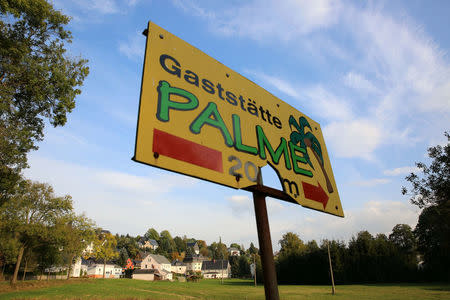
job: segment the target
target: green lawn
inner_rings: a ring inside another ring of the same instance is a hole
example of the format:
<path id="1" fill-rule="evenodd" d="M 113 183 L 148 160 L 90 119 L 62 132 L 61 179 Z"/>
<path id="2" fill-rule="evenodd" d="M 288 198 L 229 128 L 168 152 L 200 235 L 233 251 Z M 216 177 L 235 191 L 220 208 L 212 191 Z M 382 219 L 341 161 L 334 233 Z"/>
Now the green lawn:
<path id="1" fill-rule="evenodd" d="M 125 279 L 88 279 L 80 280 L 41 282 L 26 282 L 17 286 L 16 290 L 12 290 L 6 282 L 0 283 L 0 299 L 22 299 L 26 298 L 41 299 L 158 299 L 264 299 L 264 290 L 263 286 L 254 287 L 252 281 L 242 280 L 225 280 L 223 285 L 217 280 L 203 280 L 197 283 L 161 282 L 153 282 Z M 417 300 L 428 299 L 450 299 L 450 285 L 438 284 L 381 284 L 377 285 L 351 285 L 337 286 L 337 293 L 333 297 L 330 286 L 279 286 L 280 299 L 396 299 L 413 299 Z"/>

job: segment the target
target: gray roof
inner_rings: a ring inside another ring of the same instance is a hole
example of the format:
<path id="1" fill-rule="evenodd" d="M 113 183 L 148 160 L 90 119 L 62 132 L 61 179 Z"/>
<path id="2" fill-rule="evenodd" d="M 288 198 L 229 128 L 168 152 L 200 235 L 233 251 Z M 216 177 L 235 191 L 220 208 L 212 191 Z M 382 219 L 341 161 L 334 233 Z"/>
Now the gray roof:
<path id="1" fill-rule="evenodd" d="M 218 270 L 222 269 L 226 270 L 228 266 L 228 261 L 226 260 L 213 260 L 211 261 L 204 261 L 202 265 L 202 271 L 211 270 Z"/>
<path id="2" fill-rule="evenodd" d="M 170 264 L 169 260 L 165 257 L 161 255 L 153 254 L 149 254 L 149 256 L 151 256 L 157 263 L 162 264 Z"/>
<path id="3" fill-rule="evenodd" d="M 134 274 L 153 274 L 158 273 L 158 270 L 152 269 L 135 269 L 133 273 Z"/>
<path id="4" fill-rule="evenodd" d="M 158 242 L 157 241 L 153 239 L 150 239 L 148 240 L 151 245 L 154 246 L 158 246 Z"/>

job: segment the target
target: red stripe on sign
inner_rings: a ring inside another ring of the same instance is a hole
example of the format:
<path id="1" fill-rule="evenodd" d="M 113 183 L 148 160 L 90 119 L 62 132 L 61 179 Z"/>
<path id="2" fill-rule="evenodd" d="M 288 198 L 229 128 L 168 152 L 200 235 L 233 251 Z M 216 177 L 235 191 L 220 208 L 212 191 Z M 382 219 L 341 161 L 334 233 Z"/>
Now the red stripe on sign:
<path id="1" fill-rule="evenodd" d="M 222 153 L 216 150 L 179 137 L 157 129 L 154 129 L 153 142 L 153 152 L 156 152 L 162 155 L 189 163 L 202 167 L 223 173 L 222 157 Z"/>

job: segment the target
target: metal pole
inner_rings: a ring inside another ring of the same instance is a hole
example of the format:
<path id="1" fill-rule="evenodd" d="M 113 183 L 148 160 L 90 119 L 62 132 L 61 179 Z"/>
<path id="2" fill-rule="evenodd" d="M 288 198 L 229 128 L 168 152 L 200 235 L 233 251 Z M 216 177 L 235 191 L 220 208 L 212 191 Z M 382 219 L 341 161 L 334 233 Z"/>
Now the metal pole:
<path id="1" fill-rule="evenodd" d="M 279 295 L 274 261 L 272 245 L 271 241 L 269 224 L 268 220 L 266 203 L 265 198 L 265 194 L 256 190 L 253 193 L 255 213 L 257 226 L 259 244 L 261 253 L 261 259 L 263 271 L 265 294 L 266 300 L 279 300 Z M 258 173 L 258 184 L 262 185 L 261 169 Z M 255 266 L 255 277 L 256 275 L 256 264 Z"/>
<path id="2" fill-rule="evenodd" d="M 335 290 L 334 279 L 332 265 L 330 252 L 329 241 L 327 241 L 328 253 L 329 262 L 330 270 L 332 285 L 332 292 L 333 296 L 335 294 Z"/>

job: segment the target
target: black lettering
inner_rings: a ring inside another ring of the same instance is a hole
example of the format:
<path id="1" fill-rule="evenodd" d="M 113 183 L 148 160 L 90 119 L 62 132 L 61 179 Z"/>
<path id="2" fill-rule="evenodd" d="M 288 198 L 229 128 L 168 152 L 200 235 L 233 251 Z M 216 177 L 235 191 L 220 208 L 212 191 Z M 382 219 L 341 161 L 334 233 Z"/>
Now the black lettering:
<path id="1" fill-rule="evenodd" d="M 217 85 L 218 93 L 218 95 L 221 100 L 225 100 L 222 95 L 223 90 L 224 90 L 219 82 Z"/>
<path id="2" fill-rule="evenodd" d="M 199 84 L 199 79 L 198 75 L 193 72 L 189 70 L 186 70 L 185 73 L 184 78 L 188 83 L 196 85 L 198 88 Z"/>
<path id="3" fill-rule="evenodd" d="M 262 106 L 260 106 L 259 109 L 261 113 L 261 117 L 263 121 L 267 121 L 266 120 L 264 116 L 264 108 L 263 110 Z"/>
<path id="4" fill-rule="evenodd" d="M 180 63 L 174 58 L 168 55 L 164 54 L 160 56 L 160 63 L 164 70 L 171 74 L 181 77 L 181 71 L 180 67 L 181 67 Z M 173 63 L 170 69 L 166 64 L 166 60 L 171 60 Z"/>
<path id="5" fill-rule="evenodd" d="M 244 105 L 245 101 L 241 95 L 239 97 L 241 109 L 244 111 L 246 111 L 244 107 Z"/>
<path id="6" fill-rule="evenodd" d="M 214 84 L 210 81 L 207 79 L 202 79 L 202 88 L 208 93 L 213 94 L 215 93 Z"/>
<path id="7" fill-rule="evenodd" d="M 237 104 L 236 96 L 231 92 L 227 91 L 226 94 L 226 100 L 232 105 L 236 106 Z"/>
<path id="8" fill-rule="evenodd" d="M 258 117 L 258 110 L 256 106 L 251 102 L 248 102 L 247 109 L 249 113 Z"/>
<path id="9" fill-rule="evenodd" d="M 266 111 L 267 117 L 267 121 L 268 119 L 269 124 L 273 125 L 272 121 L 271 120 L 271 115 L 268 109 Z"/>
<path id="10" fill-rule="evenodd" d="M 289 193 L 292 194 L 293 192 L 293 186 L 295 189 L 295 195 L 299 195 L 299 191 L 297 183 L 294 181 L 289 181 L 288 179 L 284 179 L 282 180 L 283 184 L 283 189 L 286 191 L 284 184 L 287 183 L 287 185 L 289 188 Z"/>
<path id="11" fill-rule="evenodd" d="M 282 127 L 281 121 L 276 117 L 274 115 L 273 120 L 273 122 L 275 126 L 279 129 L 283 128 Z"/>

